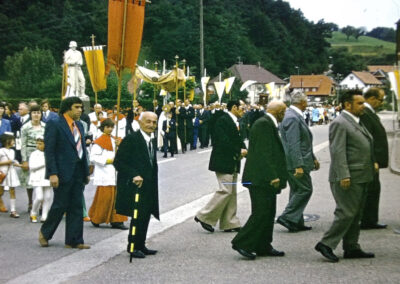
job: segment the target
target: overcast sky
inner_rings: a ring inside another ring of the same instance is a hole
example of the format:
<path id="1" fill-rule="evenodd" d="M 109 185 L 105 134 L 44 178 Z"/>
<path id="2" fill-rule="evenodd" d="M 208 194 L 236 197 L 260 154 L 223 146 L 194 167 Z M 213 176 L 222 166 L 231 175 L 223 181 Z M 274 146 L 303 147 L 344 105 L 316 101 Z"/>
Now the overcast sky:
<path id="1" fill-rule="evenodd" d="M 292 8 L 296 9 L 300 9 L 308 20 L 316 22 L 323 18 L 327 22 L 332 22 L 338 24 L 340 28 L 349 25 L 356 27 L 367 27 L 368 31 L 379 26 L 396 28 L 395 24 L 400 18 L 400 0 L 283 0 L 289 2 Z"/>

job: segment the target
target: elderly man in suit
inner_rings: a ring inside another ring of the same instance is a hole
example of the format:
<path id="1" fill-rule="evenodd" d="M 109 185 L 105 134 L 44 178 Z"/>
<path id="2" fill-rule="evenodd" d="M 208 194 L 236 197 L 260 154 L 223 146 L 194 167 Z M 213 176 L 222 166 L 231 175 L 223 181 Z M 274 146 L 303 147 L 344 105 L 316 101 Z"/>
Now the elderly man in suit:
<path id="1" fill-rule="evenodd" d="M 360 118 L 361 121 L 373 137 L 374 141 L 374 145 L 373 150 L 376 161 L 378 164 L 379 168 L 388 168 L 388 141 L 386 131 L 379 118 L 376 112 L 382 104 L 385 96 L 384 90 L 379 88 L 371 88 L 364 94 L 365 102 L 365 109 L 364 113 Z M 361 222 L 361 229 L 383 229 L 387 227 L 387 224 L 378 224 L 379 214 L 379 203 L 381 187 L 379 177 L 379 170 L 374 175 L 373 181 L 369 184 L 366 201 L 362 215 Z"/>
<path id="2" fill-rule="evenodd" d="M 157 115 L 153 112 L 142 112 L 139 119 L 140 130 L 127 135 L 121 143 L 114 160 L 114 165 L 117 172 L 117 194 L 115 207 L 118 214 L 132 217 L 130 227 L 128 238 L 128 245 L 127 250 L 131 257 L 138 258 L 143 258 L 147 255 L 154 255 L 158 251 L 149 249 L 145 246 L 147 231 L 151 214 L 159 220 L 158 185 L 158 169 L 156 155 L 156 142 L 154 138 L 154 132 L 157 126 Z"/>
<path id="3" fill-rule="evenodd" d="M 307 106 L 307 96 L 299 92 L 293 94 L 291 100 L 291 105 L 287 110 L 284 118 L 280 126 L 280 130 L 282 137 L 282 141 L 286 155 L 287 169 L 289 173 L 290 196 L 289 201 L 283 213 L 277 220 L 277 222 L 292 232 L 302 231 L 312 229 L 304 224 L 303 212 L 311 197 L 313 188 L 310 172 L 315 169 L 319 170 L 319 164 L 313 152 L 313 144 L 312 146 L 313 137 L 311 132 L 303 117 L 303 112 Z"/>
<path id="4" fill-rule="evenodd" d="M 282 121 L 285 113 L 286 106 L 283 102 L 273 101 L 267 105 L 267 114 L 257 120 L 253 125 L 250 132 L 249 146 L 249 150 L 242 178 L 242 182 L 244 186 L 249 188 L 252 212 L 247 222 L 232 241 L 232 248 L 237 251 L 242 255 L 250 259 L 255 259 L 255 253 L 259 256 L 284 256 L 284 252 L 276 250 L 271 246 L 276 208 L 276 196 L 282 189 L 286 187 L 287 174 L 284 151 L 278 131 L 278 122 Z"/>
<path id="5" fill-rule="evenodd" d="M 58 118 L 48 121 L 46 125 L 44 138 L 45 144 L 46 178 L 50 180 L 50 184 L 54 189 L 54 199 L 46 220 L 39 231 L 39 242 L 42 247 L 48 247 L 48 240 L 50 240 L 55 232 L 65 213 L 66 213 L 66 219 L 65 248 L 87 249 L 91 246 L 84 244 L 83 236 L 83 220 L 82 216 L 83 208 L 83 191 L 85 186 L 89 181 L 89 172 L 84 130 L 82 125 L 79 121 L 82 111 L 82 101 L 77 97 L 69 97 L 61 102 L 60 109 L 60 114 Z"/>
<path id="6" fill-rule="evenodd" d="M 214 232 L 214 227 L 219 220 L 220 229 L 229 232 L 240 230 L 240 222 L 236 215 L 237 207 L 237 197 L 236 193 L 237 183 L 237 176 L 240 171 L 241 158 L 246 156 L 247 152 L 246 147 L 240 135 L 239 130 L 238 118 L 241 118 L 243 112 L 238 101 L 230 101 L 228 104 L 228 113 L 223 112 L 215 123 L 213 148 L 211 154 L 209 165 L 209 170 L 215 172 L 219 184 L 219 188 L 207 205 L 198 212 L 195 217 L 195 221 L 200 223 L 203 228 L 210 232 Z"/>
<path id="7" fill-rule="evenodd" d="M 344 109 L 339 117 L 338 117 L 330 124 L 329 131 L 330 152 L 331 160 L 329 175 L 329 179 L 332 193 L 336 202 L 336 208 L 334 212 L 335 218 L 330 228 L 324 235 L 321 241 L 316 245 L 315 249 L 332 262 L 339 262 L 338 257 L 332 252 L 343 239 L 344 258 L 373 258 L 375 254 L 362 251 L 358 242 L 360 230 L 360 220 L 366 197 L 368 186 L 378 168 L 377 163 L 374 163 L 373 138 L 360 121 L 360 117 L 363 113 L 365 108 L 364 99 L 360 90 L 349 90 L 342 96 L 342 105 Z"/>

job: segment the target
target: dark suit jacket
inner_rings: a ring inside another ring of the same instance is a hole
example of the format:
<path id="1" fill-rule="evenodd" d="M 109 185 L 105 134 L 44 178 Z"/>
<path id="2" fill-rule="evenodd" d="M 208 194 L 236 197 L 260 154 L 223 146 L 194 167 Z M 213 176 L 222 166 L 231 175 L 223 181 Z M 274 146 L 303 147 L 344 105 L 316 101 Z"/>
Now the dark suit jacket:
<path id="1" fill-rule="evenodd" d="M 203 109 L 203 113 L 201 114 L 200 115 L 200 110 L 198 110 L 198 116 L 199 120 L 202 120 L 202 124 L 198 125 L 201 127 L 199 128 L 204 128 L 208 126 L 208 123 L 210 119 L 211 113 L 210 115 L 210 111 L 206 110 Z"/>
<path id="2" fill-rule="evenodd" d="M 186 110 L 185 108 L 181 106 L 179 109 L 179 114 L 176 114 L 176 121 L 178 125 L 178 130 L 183 131 L 184 131 L 185 127 L 186 114 Z"/>
<path id="3" fill-rule="evenodd" d="M 193 107 L 187 107 L 189 108 L 185 109 L 185 113 L 186 127 L 189 128 L 193 128 L 193 119 L 195 116 L 195 111 Z"/>
<path id="4" fill-rule="evenodd" d="M 70 181 L 72 177 L 76 166 L 79 159 L 73 135 L 64 117 L 61 116 L 46 123 L 44 136 L 45 144 L 46 177 L 47 179 L 52 175 L 57 175 L 60 183 L 65 183 Z M 83 150 L 83 154 L 82 158 L 84 174 L 83 177 L 89 176 L 89 172 L 87 158 L 86 144 L 84 141 L 85 133 L 81 122 L 75 121 L 81 134 L 81 142 Z"/>
<path id="5" fill-rule="evenodd" d="M 376 161 L 379 165 L 380 168 L 384 168 L 388 167 L 388 141 L 386 131 L 379 118 L 377 114 L 373 112 L 367 107 L 365 107 L 364 114 L 360 117 L 361 121 L 373 137 L 374 141 L 374 156 Z"/>
<path id="6" fill-rule="evenodd" d="M 263 187 L 268 187 L 271 181 L 277 178 L 280 178 L 280 186 L 277 192 L 286 187 L 288 173 L 286 168 L 285 155 L 284 150 L 279 135 L 278 130 L 272 120 L 268 115 L 264 115 L 255 122 L 250 130 L 249 147 L 248 153 L 243 174 L 242 181 L 246 187 L 254 186 Z"/>
<path id="7" fill-rule="evenodd" d="M 304 169 L 304 171 L 309 172 L 315 168 L 314 162 L 315 158 L 313 151 L 313 136 L 303 117 L 294 110 L 289 107 L 286 111 L 284 118 L 280 126 L 280 130 L 282 137 L 282 141 L 286 155 L 287 169 L 289 170 L 293 170 L 300 167 Z"/>
<path id="8" fill-rule="evenodd" d="M 213 147 L 210 159 L 209 166 L 209 170 L 221 173 L 232 174 L 236 172 L 240 172 L 240 163 L 241 149 L 247 149 L 242 139 L 236 126 L 231 117 L 227 113 L 223 113 L 216 122 L 214 129 L 214 134 Z"/>
<path id="9" fill-rule="evenodd" d="M 140 130 L 126 136 L 120 145 L 113 163 L 117 172 L 117 194 L 115 207 L 118 214 L 128 216 L 132 216 L 134 208 L 134 196 L 137 190 L 137 186 L 132 181 L 135 176 L 141 176 L 143 179 L 142 187 L 138 189 L 140 196 L 139 202 L 143 202 L 142 205 L 147 207 L 154 217 L 159 219 L 158 190 L 158 171 L 156 155 L 156 150 L 151 158 L 153 162 L 153 167 L 150 160 L 147 144 Z M 153 138 L 153 149 L 156 149 L 156 142 Z"/>
<path id="10" fill-rule="evenodd" d="M 166 137 L 169 138 L 175 138 L 176 136 L 176 124 L 174 119 L 170 119 L 172 120 L 169 120 L 169 126 L 170 126 L 168 134 L 166 131 L 167 129 L 167 120 L 164 120 L 163 123 L 162 129 L 164 132 Z"/>
<path id="11" fill-rule="evenodd" d="M 54 112 L 50 111 L 48 116 L 45 118 L 44 119 L 44 115 L 42 111 L 42 118 L 41 120 L 46 123 L 50 120 L 56 119 L 58 116 L 58 114 Z"/>
<path id="12" fill-rule="evenodd" d="M 225 112 L 222 110 L 214 110 L 214 113 L 210 112 L 210 118 L 208 122 L 208 126 L 209 132 L 212 137 L 213 140 L 214 138 L 214 131 L 216 122 L 220 116 L 224 114 Z"/>

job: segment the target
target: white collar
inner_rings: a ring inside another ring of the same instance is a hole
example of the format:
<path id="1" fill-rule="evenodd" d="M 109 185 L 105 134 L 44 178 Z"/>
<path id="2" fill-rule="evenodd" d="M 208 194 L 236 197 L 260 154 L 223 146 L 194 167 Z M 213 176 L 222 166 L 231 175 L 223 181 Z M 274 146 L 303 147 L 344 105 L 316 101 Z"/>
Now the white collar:
<path id="1" fill-rule="evenodd" d="M 353 117 L 351 118 L 355 120 L 354 121 L 358 124 L 359 124 L 360 118 L 355 116 L 349 112 L 345 110 L 342 111 L 347 114 L 351 117 Z"/>
<path id="2" fill-rule="evenodd" d="M 272 120 L 275 126 L 278 128 L 278 123 L 275 117 L 271 114 L 267 112 L 267 114 Z"/>
<path id="3" fill-rule="evenodd" d="M 228 113 L 231 118 L 232 118 L 233 122 L 237 125 L 238 123 L 238 119 L 237 118 L 233 113 L 229 112 Z"/>
<path id="4" fill-rule="evenodd" d="M 364 101 L 364 105 L 368 108 L 374 113 L 375 113 L 375 111 L 371 105 L 369 103 L 365 102 Z"/>
<path id="5" fill-rule="evenodd" d="M 149 143 L 152 138 L 154 138 L 154 133 L 151 133 L 150 137 L 146 132 L 144 132 L 141 128 L 140 131 L 146 142 L 147 143 Z"/>
<path id="6" fill-rule="evenodd" d="M 303 116 L 303 112 L 297 107 L 293 105 L 291 105 L 290 108 L 292 109 L 296 112 L 301 116 Z"/>

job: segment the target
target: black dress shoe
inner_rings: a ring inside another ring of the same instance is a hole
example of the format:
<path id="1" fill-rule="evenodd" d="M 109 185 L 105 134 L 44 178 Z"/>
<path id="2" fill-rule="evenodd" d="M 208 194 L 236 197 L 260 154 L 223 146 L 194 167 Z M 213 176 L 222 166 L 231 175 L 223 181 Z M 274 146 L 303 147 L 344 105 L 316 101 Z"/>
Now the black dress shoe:
<path id="1" fill-rule="evenodd" d="M 239 232 L 241 228 L 240 227 L 236 227 L 238 228 L 235 228 L 223 230 L 225 232 Z"/>
<path id="2" fill-rule="evenodd" d="M 195 221 L 200 223 L 203 228 L 204 229 L 212 233 L 214 232 L 214 228 L 210 225 L 201 221 L 196 217 L 194 219 Z"/>
<path id="3" fill-rule="evenodd" d="M 128 230 L 129 228 L 125 226 L 123 222 L 114 222 L 116 223 L 111 223 L 112 228 L 117 229 L 124 230 Z"/>
<path id="4" fill-rule="evenodd" d="M 298 231 L 305 231 L 312 230 L 312 227 L 311 226 L 307 226 L 303 225 L 304 226 L 299 226 L 297 227 Z"/>
<path id="5" fill-rule="evenodd" d="M 378 224 L 363 225 L 363 224 L 359 227 L 362 229 L 386 229 L 387 227 L 387 225 L 386 224 L 382 224 L 376 223 Z"/>
<path id="6" fill-rule="evenodd" d="M 140 250 L 134 250 L 134 252 L 129 254 L 131 255 L 131 258 L 145 258 L 145 254 Z"/>
<path id="7" fill-rule="evenodd" d="M 141 250 L 145 255 L 155 255 L 157 252 L 157 250 L 153 250 L 146 248 L 148 247 L 143 247 L 145 248 Z"/>
<path id="8" fill-rule="evenodd" d="M 257 256 L 266 256 L 279 257 L 277 256 L 281 257 L 285 255 L 286 254 L 282 251 L 279 251 L 273 248 L 272 249 L 266 252 L 258 253 L 257 252 Z"/>
<path id="9" fill-rule="evenodd" d="M 360 258 L 373 258 L 375 257 L 374 253 L 365 252 L 360 249 L 358 249 L 356 250 L 344 251 L 344 255 L 343 257 L 347 259 Z"/>
<path id="10" fill-rule="evenodd" d="M 97 228 L 101 226 L 100 225 L 95 223 L 91 221 L 91 224 L 95 227 Z"/>
<path id="11" fill-rule="evenodd" d="M 247 258 L 253 260 L 256 258 L 256 257 L 257 256 L 252 253 L 240 248 L 235 247 L 237 246 L 232 246 L 232 249 L 236 250 L 238 253 Z"/>
<path id="12" fill-rule="evenodd" d="M 320 242 L 319 241 L 315 247 L 315 251 L 316 250 L 319 252 L 326 258 L 330 261 L 333 262 L 338 262 L 339 260 L 339 259 L 333 252 L 331 248 L 327 246 Z"/>
<path id="13" fill-rule="evenodd" d="M 295 225 L 279 217 L 278 216 L 277 223 L 283 226 L 289 230 L 289 232 L 295 232 L 299 231 Z"/>
<path id="14" fill-rule="evenodd" d="M 163 158 L 167 158 L 167 155 L 163 155 Z"/>

